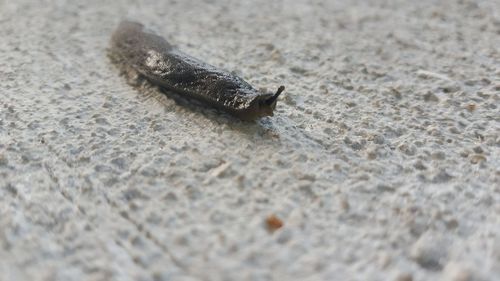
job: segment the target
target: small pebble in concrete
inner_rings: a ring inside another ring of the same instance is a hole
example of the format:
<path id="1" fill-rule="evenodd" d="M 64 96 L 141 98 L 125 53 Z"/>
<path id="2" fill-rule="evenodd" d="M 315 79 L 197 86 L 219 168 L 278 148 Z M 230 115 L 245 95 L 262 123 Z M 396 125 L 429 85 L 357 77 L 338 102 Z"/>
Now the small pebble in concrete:
<path id="1" fill-rule="evenodd" d="M 284 224 L 282 220 L 275 215 L 273 214 L 266 218 L 266 225 L 267 229 L 271 232 L 273 232 L 281 228 Z"/>

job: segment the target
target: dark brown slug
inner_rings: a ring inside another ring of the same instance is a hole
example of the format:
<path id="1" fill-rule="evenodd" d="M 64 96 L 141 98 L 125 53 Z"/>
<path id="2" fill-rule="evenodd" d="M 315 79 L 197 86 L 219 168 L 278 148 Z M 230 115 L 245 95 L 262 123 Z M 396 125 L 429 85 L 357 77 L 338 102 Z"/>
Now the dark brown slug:
<path id="1" fill-rule="evenodd" d="M 261 93 L 242 79 L 226 71 L 217 68 L 185 54 L 176 49 L 163 38 L 150 32 L 145 31 L 142 24 L 129 21 L 122 21 L 114 33 L 111 40 L 110 57 L 124 67 L 130 67 L 152 83 L 178 94 L 192 98 L 227 112 L 243 120 L 253 120 L 267 116 L 273 116 L 273 112 L 276 106 L 278 96 L 284 91 L 284 86 L 280 86 L 276 93 Z"/>

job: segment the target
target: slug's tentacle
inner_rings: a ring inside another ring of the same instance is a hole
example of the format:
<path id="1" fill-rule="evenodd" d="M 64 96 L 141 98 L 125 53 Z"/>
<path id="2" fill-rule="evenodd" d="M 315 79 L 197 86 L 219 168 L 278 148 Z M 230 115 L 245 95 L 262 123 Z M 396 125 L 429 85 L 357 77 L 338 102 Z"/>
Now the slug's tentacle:
<path id="1" fill-rule="evenodd" d="M 266 104 L 271 105 L 277 101 L 277 99 L 280 95 L 285 89 L 284 85 L 280 86 L 275 94 L 270 98 L 265 101 Z"/>

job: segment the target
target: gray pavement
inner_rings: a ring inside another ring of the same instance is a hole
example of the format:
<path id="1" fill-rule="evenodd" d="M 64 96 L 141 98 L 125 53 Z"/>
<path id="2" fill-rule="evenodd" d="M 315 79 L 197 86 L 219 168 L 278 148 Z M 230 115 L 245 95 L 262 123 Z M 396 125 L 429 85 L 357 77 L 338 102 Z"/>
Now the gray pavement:
<path id="1" fill-rule="evenodd" d="M 209 1 L 0 1 L 0 280 L 9 280 L 429 280 L 500 280 L 500 1 L 486 1 Z M 105 55 L 111 33 L 122 18 L 140 21 L 191 55 L 238 74 L 256 87 L 274 91 L 281 83 L 288 88 L 280 98 L 275 116 L 249 124 L 200 105 L 170 99 L 153 87 L 131 88 Z M 274 214 L 284 225 L 272 232 L 265 220 Z"/>

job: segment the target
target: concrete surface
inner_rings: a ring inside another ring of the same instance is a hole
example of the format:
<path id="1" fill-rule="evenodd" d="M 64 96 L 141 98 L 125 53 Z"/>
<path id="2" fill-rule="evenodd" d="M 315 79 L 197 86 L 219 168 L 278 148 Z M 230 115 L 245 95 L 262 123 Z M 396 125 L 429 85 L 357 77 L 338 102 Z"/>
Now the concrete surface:
<path id="1" fill-rule="evenodd" d="M 500 1 L 145 1 L 14 1 L 0 0 L 0 280 L 500 280 Z M 153 88 L 136 89 L 126 84 L 106 55 L 109 37 L 119 21 L 125 17 L 143 22 L 193 56 L 234 71 L 258 87 L 273 89 L 282 84 L 288 88 L 278 105 L 277 116 L 246 124 L 209 109 L 181 101 L 176 103 Z M 266 226 L 266 217 L 274 215 L 285 224 L 272 233 Z"/>

